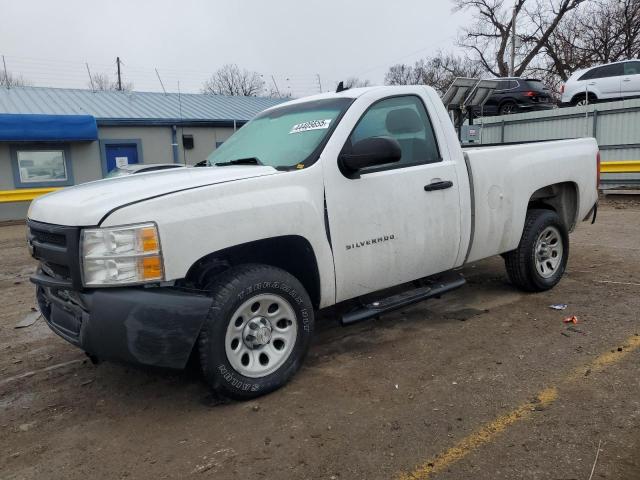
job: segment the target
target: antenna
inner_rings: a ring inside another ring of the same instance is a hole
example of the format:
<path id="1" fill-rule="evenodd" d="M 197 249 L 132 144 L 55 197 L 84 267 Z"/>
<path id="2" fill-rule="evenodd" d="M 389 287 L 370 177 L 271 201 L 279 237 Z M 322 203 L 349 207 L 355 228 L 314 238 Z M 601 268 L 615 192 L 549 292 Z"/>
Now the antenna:
<path id="1" fill-rule="evenodd" d="M 336 93 L 337 93 L 344 91 L 349 89 L 344 87 L 344 82 L 342 81 L 340 81 L 336 89 Z"/>
<path id="2" fill-rule="evenodd" d="M 6 88 L 9 89 L 10 89 L 10 87 L 7 70 L 6 65 L 6 63 L 4 55 L 2 55 L 2 59 L 4 68 L 4 73 Z"/>
<path id="3" fill-rule="evenodd" d="M 167 93 L 162 81 L 157 68 L 155 68 L 155 71 L 162 88 L 163 91 L 166 96 Z"/>
<path id="4" fill-rule="evenodd" d="M 96 92 L 89 66 L 88 62 L 86 62 L 86 66 L 90 81 L 91 87 L 94 94 Z"/>
<path id="5" fill-rule="evenodd" d="M 278 87 L 277 84 L 273 75 L 271 75 L 271 78 L 277 93 L 280 98 L 281 98 L 281 95 Z"/>
<path id="6" fill-rule="evenodd" d="M 318 81 L 319 93 L 322 93 L 322 87 L 320 74 L 316 74 L 317 80 Z"/>

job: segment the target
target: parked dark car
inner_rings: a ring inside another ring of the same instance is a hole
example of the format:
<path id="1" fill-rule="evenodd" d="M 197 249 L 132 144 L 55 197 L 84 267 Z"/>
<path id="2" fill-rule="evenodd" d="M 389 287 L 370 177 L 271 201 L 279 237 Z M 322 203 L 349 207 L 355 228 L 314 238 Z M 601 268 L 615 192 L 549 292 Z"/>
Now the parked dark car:
<path id="1" fill-rule="evenodd" d="M 522 112 L 538 110 L 545 110 L 554 108 L 554 101 L 549 90 L 540 80 L 517 78 L 500 78 L 498 86 L 487 102 L 483 107 L 482 111 L 478 108 L 475 114 L 487 116 L 492 115 L 504 115 Z"/>

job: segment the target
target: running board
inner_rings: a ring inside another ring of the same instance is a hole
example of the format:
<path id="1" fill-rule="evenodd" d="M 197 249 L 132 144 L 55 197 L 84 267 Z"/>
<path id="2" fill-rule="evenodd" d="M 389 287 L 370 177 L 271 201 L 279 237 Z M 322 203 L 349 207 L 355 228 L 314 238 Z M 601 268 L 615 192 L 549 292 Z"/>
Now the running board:
<path id="1" fill-rule="evenodd" d="M 342 326 L 349 325 L 375 317 L 425 300 L 430 298 L 437 297 L 447 292 L 463 286 L 466 282 L 465 278 L 460 275 L 456 275 L 440 279 L 429 286 L 421 287 L 403 292 L 365 305 L 353 311 L 344 314 L 341 319 Z"/>

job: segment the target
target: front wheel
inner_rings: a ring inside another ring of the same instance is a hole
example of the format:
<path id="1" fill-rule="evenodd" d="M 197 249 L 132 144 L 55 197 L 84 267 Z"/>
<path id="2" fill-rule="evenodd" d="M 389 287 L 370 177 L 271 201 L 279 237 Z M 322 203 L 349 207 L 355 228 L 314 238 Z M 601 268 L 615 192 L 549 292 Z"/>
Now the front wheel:
<path id="1" fill-rule="evenodd" d="M 207 288 L 213 295 L 212 307 L 199 338 L 200 360 L 205 378 L 214 391 L 223 396 L 235 399 L 252 399 L 282 387 L 299 369 L 308 350 L 314 326 L 313 308 L 308 295 L 301 283 L 286 271 L 266 265 L 241 265 L 227 270 L 211 281 Z"/>
<path id="2" fill-rule="evenodd" d="M 503 255 L 509 279 L 516 286 L 525 291 L 544 291 L 553 288 L 561 279 L 566 268 L 569 252 L 569 238 L 566 228 L 556 213 L 550 210 L 538 209 L 532 209 L 527 212 L 523 233 L 518 248 Z"/>
<path id="3" fill-rule="evenodd" d="M 572 106 L 587 106 L 590 104 L 594 103 L 598 100 L 597 99 L 594 95 L 590 94 L 589 93 L 588 99 L 586 95 L 582 94 L 575 97 L 572 102 Z"/>

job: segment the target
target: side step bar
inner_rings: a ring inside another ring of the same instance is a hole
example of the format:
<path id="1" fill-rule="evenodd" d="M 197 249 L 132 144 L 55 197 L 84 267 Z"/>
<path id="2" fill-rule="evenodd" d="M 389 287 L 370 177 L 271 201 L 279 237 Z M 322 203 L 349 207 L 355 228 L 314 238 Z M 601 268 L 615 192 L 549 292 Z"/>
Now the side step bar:
<path id="1" fill-rule="evenodd" d="M 465 278 L 460 275 L 455 275 L 440 279 L 429 286 L 421 287 L 403 292 L 372 303 L 366 304 L 355 310 L 344 314 L 341 319 L 341 323 L 345 326 L 376 317 L 385 313 L 423 301 L 427 299 L 439 296 L 444 293 L 458 288 L 464 285 L 466 282 Z"/>

